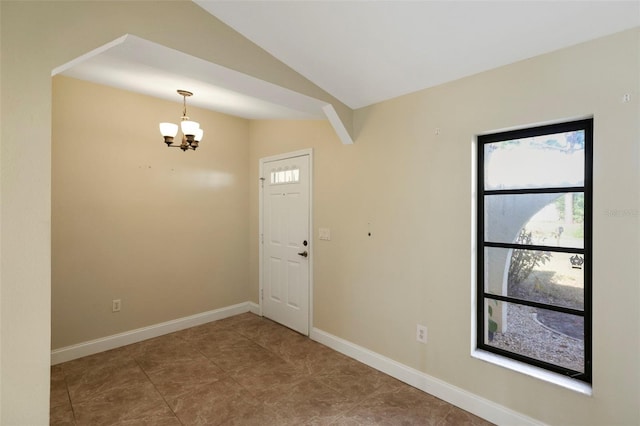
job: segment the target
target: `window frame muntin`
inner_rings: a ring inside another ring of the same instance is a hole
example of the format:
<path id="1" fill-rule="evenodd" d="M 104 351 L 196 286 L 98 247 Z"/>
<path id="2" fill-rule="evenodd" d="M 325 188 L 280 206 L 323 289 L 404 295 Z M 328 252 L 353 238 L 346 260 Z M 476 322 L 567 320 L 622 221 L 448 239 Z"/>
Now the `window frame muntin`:
<path id="1" fill-rule="evenodd" d="M 477 174 L 476 233 L 476 349 L 485 351 L 512 359 L 591 384 L 592 380 L 592 274 L 593 257 L 592 252 L 593 214 L 593 117 L 584 119 L 486 134 L 477 136 L 476 169 Z M 517 353 L 504 350 L 484 343 L 485 329 L 485 303 L 486 299 L 532 306 L 576 315 L 578 311 L 570 308 L 523 300 L 506 296 L 489 294 L 485 290 L 484 266 L 485 254 L 485 247 L 495 247 L 529 249 L 540 249 L 557 252 L 583 254 L 585 260 L 583 269 L 584 299 L 582 314 L 584 318 L 584 373 Z M 484 190 L 485 167 L 484 160 L 484 148 L 486 144 L 579 130 L 584 130 L 585 151 L 584 160 L 584 184 L 580 186 L 556 187 L 495 189 Z M 500 194 L 566 193 L 569 192 L 583 192 L 584 196 L 583 248 L 578 248 L 502 243 L 498 243 L 485 241 L 485 196 Z"/>

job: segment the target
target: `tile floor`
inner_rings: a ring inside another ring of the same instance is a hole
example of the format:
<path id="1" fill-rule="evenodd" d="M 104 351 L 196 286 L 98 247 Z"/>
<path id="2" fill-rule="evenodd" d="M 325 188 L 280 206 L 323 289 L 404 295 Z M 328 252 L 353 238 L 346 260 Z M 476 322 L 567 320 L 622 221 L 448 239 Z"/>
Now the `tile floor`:
<path id="1" fill-rule="evenodd" d="M 390 377 L 266 319 L 247 313 L 54 366 L 51 370 L 51 425 L 318 425 L 490 425 L 486 421 Z"/>

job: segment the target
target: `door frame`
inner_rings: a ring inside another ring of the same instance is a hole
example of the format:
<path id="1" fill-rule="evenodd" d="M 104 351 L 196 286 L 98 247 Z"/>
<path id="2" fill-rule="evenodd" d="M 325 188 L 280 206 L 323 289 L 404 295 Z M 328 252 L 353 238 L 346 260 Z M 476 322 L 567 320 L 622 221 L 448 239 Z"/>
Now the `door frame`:
<path id="1" fill-rule="evenodd" d="M 309 286 L 308 315 L 308 335 L 311 335 L 313 324 L 313 283 L 314 239 L 313 216 L 313 148 L 306 149 L 264 157 L 259 159 L 258 189 L 259 199 L 259 230 L 258 235 L 259 257 L 259 292 L 258 296 L 259 304 L 259 314 L 263 317 L 263 302 L 264 282 L 263 278 L 264 268 L 263 262 L 264 248 L 263 240 L 264 234 L 264 212 L 263 208 L 264 200 L 264 183 L 266 179 L 265 172 L 265 164 L 272 161 L 283 160 L 296 157 L 309 156 L 309 215 L 308 219 L 309 227 L 309 238 L 308 279 Z"/>

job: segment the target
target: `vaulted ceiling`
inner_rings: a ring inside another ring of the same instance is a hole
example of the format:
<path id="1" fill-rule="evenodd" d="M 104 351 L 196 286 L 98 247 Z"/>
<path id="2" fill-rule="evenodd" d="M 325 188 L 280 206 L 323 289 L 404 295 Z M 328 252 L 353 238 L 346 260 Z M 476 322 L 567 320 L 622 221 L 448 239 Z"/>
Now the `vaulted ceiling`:
<path id="1" fill-rule="evenodd" d="M 353 109 L 440 84 L 640 25 L 640 1 L 632 1 L 340 1 L 223 1 L 193 0 L 200 6 Z"/>
<path id="2" fill-rule="evenodd" d="M 640 26 L 640 1 L 367 1 L 225 1 L 193 0 L 206 13 L 210 13 L 348 106 L 355 109 L 620 31 Z M 190 100 L 195 105 L 247 118 L 323 118 L 321 104 L 269 84 L 157 45 L 130 36 L 126 43 L 103 50 L 85 60 L 70 64 L 62 70 L 63 74 L 181 102 L 173 88 L 185 88 L 199 95 Z"/>

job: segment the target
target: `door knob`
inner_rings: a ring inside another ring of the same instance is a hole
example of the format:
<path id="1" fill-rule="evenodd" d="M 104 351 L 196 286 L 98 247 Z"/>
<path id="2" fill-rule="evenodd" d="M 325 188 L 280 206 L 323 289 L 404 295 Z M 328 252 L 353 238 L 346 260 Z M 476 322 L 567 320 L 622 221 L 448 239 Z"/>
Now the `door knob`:
<path id="1" fill-rule="evenodd" d="M 297 254 L 306 258 L 307 256 L 308 258 L 308 253 L 305 249 L 305 251 L 304 251 Z"/>

